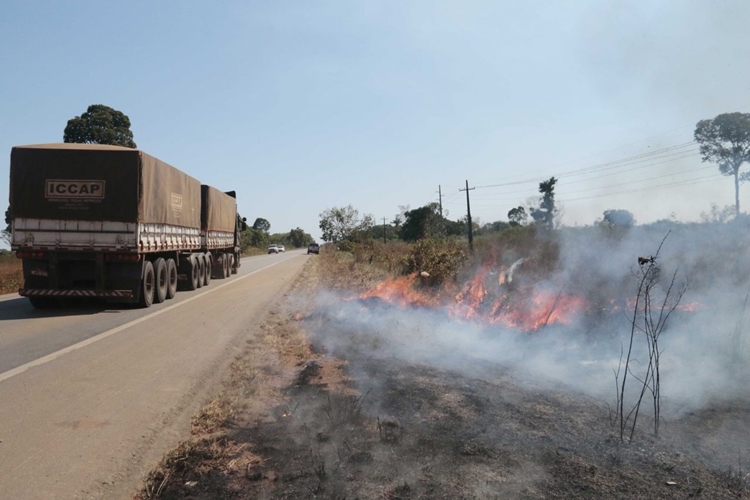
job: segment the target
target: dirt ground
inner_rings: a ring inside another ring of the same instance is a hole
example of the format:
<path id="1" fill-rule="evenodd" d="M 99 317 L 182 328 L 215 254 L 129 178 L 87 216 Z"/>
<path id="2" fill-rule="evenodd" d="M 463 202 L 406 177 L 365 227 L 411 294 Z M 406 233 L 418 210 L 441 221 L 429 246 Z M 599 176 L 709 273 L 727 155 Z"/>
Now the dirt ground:
<path id="1" fill-rule="evenodd" d="M 750 444 L 750 400 L 702 410 L 666 424 L 660 439 L 639 433 L 633 443 L 621 444 L 610 422 L 606 405 L 569 389 L 531 380 L 504 367 L 467 358 L 466 363 L 475 365 L 472 376 L 403 361 L 370 357 L 367 348 L 344 353 L 324 351 L 310 332 L 319 330 L 321 319 L 302 297 L 315 295 L 320 286 L 343 287 L 346 281 L 366 278 L 321 272 L 321 259 L 311 259 L 285 304 L 271 314 L 259 335 L 248 342 L 247 352 L 236 360 L 224 390 L 193 419 L 193 435 L 154 469 L 136 498 L 251 499 L 257 498 L 408 499 L 518 498 L 523 499 L 614 498 L 632 499 L 691 498 L 720 499 L 748 498 L 750 458 L 741 454 Z"/>

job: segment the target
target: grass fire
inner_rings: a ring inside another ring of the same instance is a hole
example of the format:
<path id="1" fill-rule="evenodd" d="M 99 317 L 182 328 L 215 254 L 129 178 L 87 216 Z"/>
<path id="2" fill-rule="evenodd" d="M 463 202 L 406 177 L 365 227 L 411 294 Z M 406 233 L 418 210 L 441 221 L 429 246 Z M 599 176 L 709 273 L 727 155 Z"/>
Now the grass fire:
<path id="1" fill-rule="evenodd" d="M 614 239 L 595 228 L 565 228 L 551 232 L 525 226 L 475 241 L 474 254 L 460 241 L 432 239 L 409 244 L 362 242 L 340 249 L 328 245 L 307 266 L 301 285 L 290 296 L 284 313 L 263 334 L 269 345 L 294 346 L 296 354 L 286 366 L 287 386 L 275 394 L 268 410 L 233 418 L 219 438 L 196 437 L 195 452 L 152 474 L 152 490 L 161 486 L 176 498 L 201 491 L 230 498 L 528 498 L 749 498 L 750 406 L 746 312 L 750 294 L 750 256 L 740 249 L 749 247 L 750 223 L 740 218 L 729 224 L 659 225 L 636 227 Z M 242 400 L 243 382 L 230 381 L 226 397 L 231 406 Z M 255 359 L 273 359 L 274 354 L 254 352 Z M 282 361 L 288 358 L 288 346 L 276 353 Z"/>

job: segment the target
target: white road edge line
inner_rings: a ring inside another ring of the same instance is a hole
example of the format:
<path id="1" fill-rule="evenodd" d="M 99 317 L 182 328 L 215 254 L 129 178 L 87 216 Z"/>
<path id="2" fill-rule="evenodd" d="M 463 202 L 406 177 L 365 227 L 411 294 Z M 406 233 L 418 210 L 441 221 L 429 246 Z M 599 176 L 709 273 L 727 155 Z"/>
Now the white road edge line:
<path id="1" fill-rule="evenodd" d="M 154 317 L 191 302 L 205 295 L 216 291 L 224 287 L 235 284 L 246 278 L 290 259 L 284 259 L 271 264 L 256 270 L 223 284 L 177 303 L 164 308 L 104 332 L 32 361 L 0 374 L 0 382 L 22 373 L 34 367 L 39 366 L 56 359 L 66 354 L 94 343 Z"/>

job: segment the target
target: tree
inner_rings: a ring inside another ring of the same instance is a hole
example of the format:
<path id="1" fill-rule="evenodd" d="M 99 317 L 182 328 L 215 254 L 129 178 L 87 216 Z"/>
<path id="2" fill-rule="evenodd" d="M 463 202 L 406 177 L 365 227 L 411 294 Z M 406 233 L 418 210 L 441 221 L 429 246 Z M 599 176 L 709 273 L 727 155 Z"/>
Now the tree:
<path id="1" fill-rule="evenodd" d="M 255 222 L 253 224 L 253 229 L 255 229 L 265 233 L 268 234 L 269 231 L 271 226 L 269 221 L 263 218 L 256 218 Z"/>
<path id="2" fill-rule="evenodd" d="M 633 214 L 627 210 L 615 209 L 603 211 L 603 222 L 609 226 L 614 227 L 630 228 L 635 224 L 635 220 Z"/>
<path id="3" fill-rule="evenodd" d="M 119 111 L 104 105 L 90 105 L 85 113 L 68 121 L 64 131 L 63 142 L 68 143 L 101 144 L 121 146 L 132 148 L 136 148 L 136 144 L 133 140 L 133 134 L 130 128 L 131 124 L 127 115 Z"/>
<path id="4" fill-rule="evenodd" d="M 10 205 L 5 213 L 5 220 L 6 226 L 4 230 L 0 231 L 0 239 L 10 246 L 12 234 L 12 229 L 11 225 L 12 221 L 12 215 Z"/>
<path id="5" fill-rule="evenodd" d="M 436 203 L 431 203 L 422 207 L 404 212 L 404 220 L 401 231 L 402 238 L 406 241 L 415 241 L 433 236 L 437 234 L 441 227 L 440 222 L 439 205 Z"/>
<path id="6" fill-rule="evenodd" d="M 303 229 L 298 227 L 295 229 L 291 229 L 289 235 L 289 240 L 294 248 L 300 248 L 305 247 L 314 242 L 314 240 L 310 234 L 305 233 Z"/>
<path id="7" fill-rule="evenodd" d="M 704 223 L 725 223 L 731 220 L 735 217 L 735 209 L 730 205 L 721 208 L 715 203 L 711 203 L 710 211 L 708 212 L 702 211 L 700 215 L 701 221 Z"/>
<path id="8" fill-rule="evenodd" d="M 740 182 L 748 180 L 747 172 L 740 176 L 740 168 L 743 163 L 750 161 L 750 114 L 737 112 L 721 114 L 712 119 L 702 120 L 697 123 L 694 135 L 695 140 L 700 146 L 700 151 L 703 162 L 718 163 L 720 173 L 727 176 L 733 176 L 735 189 L 735 209 L 736 215 L 740 215 L 739 186 Z"/>
<path id="9" fill-rule="evenodd" d="M 510 223 L 503 221 L 496 221 L 491 223 L 487 223 L 481 226 L 482 233 L 501 232 L 511 225 Z"/>
<path id="10" fill-rule="evenodd" d="M 361 220 L 359 217 L 359 212 L 350 205 L 343 207 L 336 207 L 326 210 L 320 214 L 320 221 L 319 226 L 322 232 L 322 240 L 329 242 L 338 242 L 347 239 L 356 238 L 368 232 L 374 224 L 374 219 L 372 215 L 365 215 Z"/>
<path id="11" fill-rule="evenodd" d="M 551 177 L 549 180 L 539 183 L 539 191 L 542 195 L 539 207 L 530 209 L 530 214 L 534 221 L 538 222 L 550 229 L 554 227 L 555 216 L 558 211 L 555 205 L 554 194 L 554 187 L 557 181 L 556 177 Z"/>
<path id="12" fill-rule="evenodd" d="M 244 252 L 250 247 L 263 248 L 268 244 L 268 235 L 260 230 L 257 230 L 249 226 L 245 231 L 241 232 L 240 241 L 241 250 Z"/>
<path id="13" fill-rule="evenodd" d="M 520 206 L 510 210 L 508 213 L 509 224 L 514 227 L 516 226 L 523 225 L 527 220 L 528 216 L 524 207 Z"/>

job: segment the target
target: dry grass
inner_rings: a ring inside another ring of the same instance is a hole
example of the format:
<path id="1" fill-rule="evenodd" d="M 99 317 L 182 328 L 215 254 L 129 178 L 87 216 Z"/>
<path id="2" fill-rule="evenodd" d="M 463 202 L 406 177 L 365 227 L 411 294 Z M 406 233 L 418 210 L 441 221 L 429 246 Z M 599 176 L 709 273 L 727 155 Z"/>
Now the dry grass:
<path id="1" fill-rule="evenodd" d="M 252 247 L 248 247 L 242 254 L 243 257 L 253 256 L 266 254 L 267 250 L 262 248 Z"/>
<path id="2" fill-rule="evenodd" d="M 23 276 L 21 260 L 12 255 L 8 255 L 0 256 L 0 294 L 13 293 L 23 286 Z"/>
<path id="3" fill-rule="evenodd" d="M 352 253 L 336 251 L 333 246 L 322 247 L 316 268 L 320 284 L 332 290 L 355 290 L 360 291 L 368 288 L 388 277 L 400 274 L 400 267 L 396 263 L 405 256 L 405 244 L 391 245 L 379 245 L 387 248 L 387 264 L 382 266 L 382 262 L 368 257 L 376 254 L 374 250 L 366 254 L 363 250 Z"/>
<path id="4" fill-rule="evenodd" d="M 255 423 L 274 419 L 268 410 L 286 403 L 284 388 L 292 384 L 299 369 L 311 355 L 307 340 L 299 325 L 300 312 L 284 309 L 273 309 L 259 331 L 253 333 L 248 340 L 246 349 L 232 364 L 222 391 L 204 406 L 192 419 L 191 432 L 193 437 L 181 443 L 177 449 L 167 454 L 148 476 L 143 487 L 134 498 L 140 500 L 162 498 L 224 498 L 227 494 L 224 476 L 230 473 L 245 473 L 261 460 L 245 446 L 230 436 L 234 429 Z M 308 265 L 291 289 L 296 289 L 308 279 Z"/>

